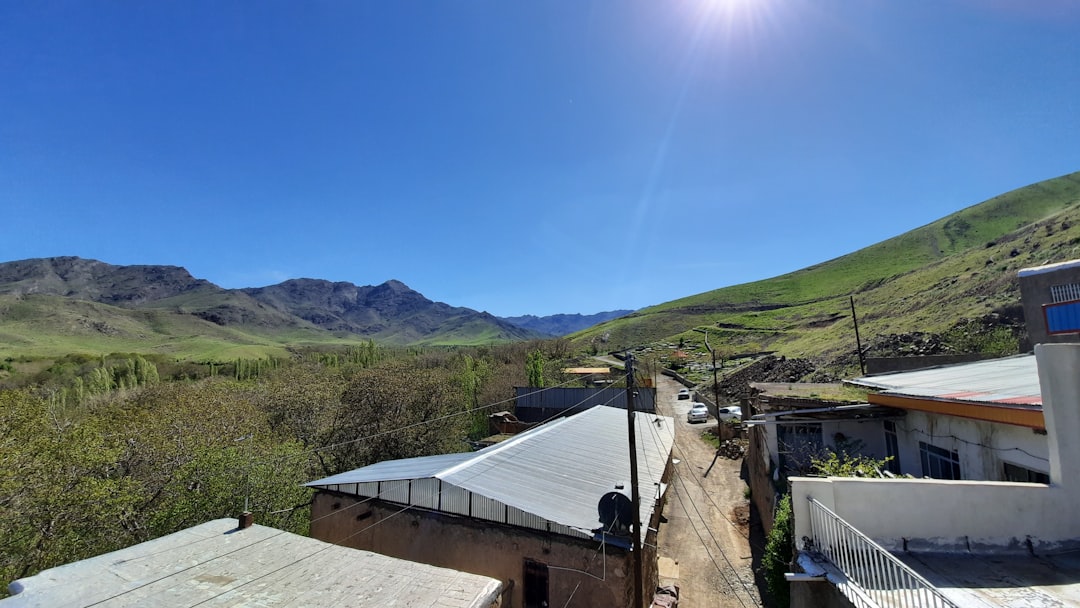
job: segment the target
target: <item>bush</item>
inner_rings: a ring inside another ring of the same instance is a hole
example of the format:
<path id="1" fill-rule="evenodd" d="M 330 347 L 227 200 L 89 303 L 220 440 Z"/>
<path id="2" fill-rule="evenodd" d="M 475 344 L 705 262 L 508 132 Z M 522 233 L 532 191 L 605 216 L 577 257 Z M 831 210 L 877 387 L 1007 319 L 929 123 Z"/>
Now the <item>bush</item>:
<path id="1" fill-rule="evenodd" d="M 776 608 L 790 608 L 790 596 L 789 585 L 784 576 L 788 570 L 793 552 L 793 524 L 790 494 L 784 496 L 778 505 L 772 529 L 769 534 L 763 558 L 763 566 L 767 590 Z"/>

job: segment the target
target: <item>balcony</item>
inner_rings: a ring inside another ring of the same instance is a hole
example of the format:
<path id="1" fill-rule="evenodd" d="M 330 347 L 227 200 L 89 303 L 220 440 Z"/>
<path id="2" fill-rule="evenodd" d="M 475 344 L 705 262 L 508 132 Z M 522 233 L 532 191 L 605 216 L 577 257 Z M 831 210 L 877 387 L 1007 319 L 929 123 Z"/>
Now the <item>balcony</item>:
<path id="1" fill-rule="evenodd" d="M 856 529 L 815 499 L 808 498 L 811 536 L 804 540 L 799 562 L 804 571 L 834 583 L 842 594 L 858 608 L 958 608 L 941 591 L 898 558 Z"/>

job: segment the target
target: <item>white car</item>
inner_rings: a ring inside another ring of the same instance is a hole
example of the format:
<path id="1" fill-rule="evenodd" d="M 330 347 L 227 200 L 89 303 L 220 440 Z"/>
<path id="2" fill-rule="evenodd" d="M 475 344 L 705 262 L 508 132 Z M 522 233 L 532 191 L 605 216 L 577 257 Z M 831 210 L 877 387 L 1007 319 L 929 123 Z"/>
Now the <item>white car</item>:
<path id="1" fill-rule="evenodd" d="M 677 399 L 681 400 L 690 398 L 690 392 L 688 388 L 683 388 L 678 392 Z"/>
<path id="2" fill-rule="evenodd" d="M 742 420 L 742 412 L 740 406 L 726 406 L 718 409 L 718 418 L 721 420 Z"/>
<path id="3" fill-rule="evenodd" d="M 687 423 L 700 422 L 706 422 L 709 417 L 708 409 L 704 403 L 697 402 L 692 404 L 690 409 L 687 414 Z"/>

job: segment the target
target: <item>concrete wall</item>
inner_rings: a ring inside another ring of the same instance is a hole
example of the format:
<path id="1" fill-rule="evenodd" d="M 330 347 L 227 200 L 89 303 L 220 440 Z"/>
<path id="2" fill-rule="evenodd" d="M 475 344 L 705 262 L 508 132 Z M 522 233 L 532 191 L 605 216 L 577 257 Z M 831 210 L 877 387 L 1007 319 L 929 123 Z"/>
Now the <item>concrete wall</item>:
<path id="1" fill-rule="evenodd" d="M 399 506 L 372 500 L 362 504 L 359 497 L 322 491 L 316 494 L 312 508 L 311 536 L 326 541 L 409 560 L 489 576 L 503 582 L 505 587 L 501 607 L 506 608 L 522 607 L 523 603 L 522 572 L 526 558 L 549 566 L 549 606 L 564 606 L 573 595 L 571 606 L 625 606 L 632 603 L 632 565 L 629 552 L 610 546 L 598 552 L 599 543 L 415 509 L 402 510 Z M 656 549 L 643 550 L 646 568 L 646 585 L 653 588 L 656 580 Z M 655 546 L 655 535 L 648 543 Z"/>
<path id="2" fill-rule="evenodd" d="M 779 496 L 773 483 L 771 475 L 775 464 L 768 451 L 766 427 L 761 426 L 749 427 L 748 435 L 749 441 L 747 453 L 744 459 L 747 469 L 747 483 L 751 491 L 751 500 L 761 519 L 763 528 L 767 535 L 771 530 L 774 518 L 774 512 Z"/>
<path id="3" fill-rule="evenodd" d="M 791 582 L 790 587 L 790 608 L 855 608 L 854 604 L 849 601 L 835 585 L 825 582 Z"/>
<path id="4" fill-rule="evenodd" d="M 1048 335 L 1043 313 L 1042 305 L 1052 303 L 1051 286 L 1069 284 L 1080 284 L 1080 267 L 1074 261 L 1050 272 L 1030 272 L 1035 269 L 1020 270 L 1019 282 L 1021 297 L 1028 333 L 1032 344 L 1064 343 L 1069 342 L 1074 343 L 1080 341 L 1080 334 Z"/>
<path id="5" fill-rule="evenodd" d="M 1004 463 L 1008 462 L 1028 469 L 1045 473 L 1049 473 L 1048 436 L 1036 433 L 1029 428 L 909 410 L 904 419 L 893 420 L 896 426 L 901 473 L 919 477 L 924 475 L 920 459 L 919 443 L 924 442 L 948 450 L 955 450 L 958 454 L 963 480 L 999 481 L 1004 479 Z"/>
<path id="6" fill-rule="evenodd" d="M 1080 442 L 1075 441 L 1080 428 L 1080 345 L 1038 345 L 1036 350 L 1047 430 L 1051 485 L 1001 482 L 951 481 L 917 479 L 791 478 L 796 539 L 811 535 L 808 498 L 813 497 L 865 534 L 891 550 L 922 549 L 1021 552 L 1044 552 L 1080 548 L 1080 519 L 1075 510 L 1080 498 Z"/>

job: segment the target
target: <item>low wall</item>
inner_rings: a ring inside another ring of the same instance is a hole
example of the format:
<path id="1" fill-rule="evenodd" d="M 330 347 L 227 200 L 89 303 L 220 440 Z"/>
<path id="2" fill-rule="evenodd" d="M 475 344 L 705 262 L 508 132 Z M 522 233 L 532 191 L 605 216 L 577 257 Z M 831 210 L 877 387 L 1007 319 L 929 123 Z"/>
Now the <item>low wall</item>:
<path id="1" fill-rule="evenodd" d="M 697 385 L 690 380 L 682 376 L 673 370 L 667 368 L 661 369 L 661 374 L 671 378 L 688 388 L 692 388 Z"/>
<path id="2" fill-rule="evenodd" d="M 793 477 L 791 483 L 796 540 L 811 536 L 808 498 L 814 498 L 864 534 L 890 550 L 923 550 L 992 552 L 1045 552 L 1076 548 L 1080 532 L 1080 522 L 1073 515 L 1074 506 L 1071 495 L 1062 489 L 1042 484 L 1002 482 L 977 482 L 912 479 L 811 478 Z"/>
<path id="3" fill-rule="evenodd" d="M 868 375 L 907 371 L 978 361 L 992 358 L 991 356 L 979 353 L 967 353 L 969 354 L 935 355 L 900 357 L 874 357 L 865 359 L 866 373 Z"/>

